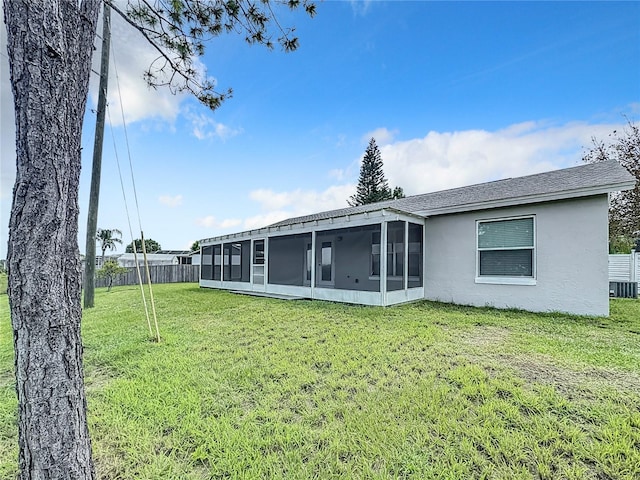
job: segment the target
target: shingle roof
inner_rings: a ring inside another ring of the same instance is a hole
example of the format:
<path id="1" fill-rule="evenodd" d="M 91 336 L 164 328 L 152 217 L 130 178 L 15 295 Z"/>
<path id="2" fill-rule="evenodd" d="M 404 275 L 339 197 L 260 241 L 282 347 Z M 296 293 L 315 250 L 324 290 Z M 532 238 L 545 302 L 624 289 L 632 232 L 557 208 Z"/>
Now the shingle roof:
<path id="1" fill-rule="evenodd" d="M 426 216 L 486 208 L 500 204 L 500 206 L 512 205 L 564 198 L 571 198 L 633 188 L 636 179 L 616 161 L 612 160 L 526 176 L 518 177 L 407 197 L 402 199 L 384 201 L 372 204 L 327 211 L 288 219 L 269 225 L 274 227 L 357 214 L 388 208 L 422 216 Z"/>

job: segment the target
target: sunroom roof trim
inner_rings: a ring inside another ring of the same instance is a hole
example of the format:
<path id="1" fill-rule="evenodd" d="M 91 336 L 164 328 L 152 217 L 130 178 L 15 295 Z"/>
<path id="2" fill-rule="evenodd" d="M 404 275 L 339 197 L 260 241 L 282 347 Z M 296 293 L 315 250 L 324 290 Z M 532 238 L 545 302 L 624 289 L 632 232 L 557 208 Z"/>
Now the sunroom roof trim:
<path id="1" fill-rule="evenodd" d="M 237 239 L 248 239 L 273 233 L 277 233 L 299 231 L 302 233 L 305 231 L 312 231 L 320 227 L 332 225 L 335 227 L 340 225 L 349 226 L 360 224 L 374 224 L 381 221 L 390 221 L 384 218 L 390 213 L 404 217 L 411 218 L 423 221 L 424 217 L 420 215 L 395 208 L 386 207 L 370 211 L 354 214 L 340 215 L 324 219 L 307 220 L 290 224 L 269 226 L 258 229 L 251 230 L 218 236 L 200 240 L 200 245 L 208 245 L 226 240 Z"/>

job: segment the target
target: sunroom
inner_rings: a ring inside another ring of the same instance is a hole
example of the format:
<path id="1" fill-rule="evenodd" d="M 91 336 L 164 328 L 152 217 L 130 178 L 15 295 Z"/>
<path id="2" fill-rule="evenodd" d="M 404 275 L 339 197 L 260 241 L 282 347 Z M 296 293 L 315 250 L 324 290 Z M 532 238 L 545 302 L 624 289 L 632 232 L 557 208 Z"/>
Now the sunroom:
<path id="1" fill-rule="evenodd" d="M 425 218 L 395 209 L 385 208 L 380 210 L 304 221 L 291 220 L 260 229 L 201 240 L 202 252 L 200 286 L 278 297 L 318 299 L 360 304 L 386 306 L 424 298 L 424 256 Z"/>

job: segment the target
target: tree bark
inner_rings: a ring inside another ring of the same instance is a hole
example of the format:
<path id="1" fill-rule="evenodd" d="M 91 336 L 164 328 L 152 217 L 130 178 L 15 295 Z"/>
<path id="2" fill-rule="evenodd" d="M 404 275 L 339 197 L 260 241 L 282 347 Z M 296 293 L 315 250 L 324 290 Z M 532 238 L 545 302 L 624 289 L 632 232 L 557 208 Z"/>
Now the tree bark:
<path id="1" fill-rule="evenodd" d="M 4 0 L 11 82 L 15 105 L 17 170 L 9 228 L 8 260 L 9 280 L 9 296 L 15 353 L 16 386 L 18 401 L 19 465 L 21 479 L 90 479 L 95 478 L 87 424 L 82 361 L 79 252 L 77 243 L 78 227 L 78 187 L 81 161 L 81 135 L 100 0 Z"/>

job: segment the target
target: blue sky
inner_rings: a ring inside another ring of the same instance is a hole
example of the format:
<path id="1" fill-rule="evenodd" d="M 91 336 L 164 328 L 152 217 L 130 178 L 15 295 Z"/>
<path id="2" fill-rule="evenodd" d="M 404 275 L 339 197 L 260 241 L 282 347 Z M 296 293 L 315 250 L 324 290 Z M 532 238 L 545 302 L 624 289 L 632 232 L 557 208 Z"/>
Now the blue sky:
<path id="1" fill-rule="evenodd" d="M 318 1 L 316 18 L 310 20 L 301 12 L 282 12 L 281 23 L 296 26 L 301 46 L 294 54 L 247 45 L 238 35 L 215 38 L 201 62 L 223 90 L 232 86 L 235 95 L 213 114 L 185 95 L 173 96 L 166 90 L 148 91 L 140 76 L 155 55 L 125 24 L 114 17 L 114 51 L 120 94 L 112 67 L 109 102 L 112 125 L 106 129 L 98 227 L 122 229 L 126 245 L 131 240 L 115 159 L 113 135 L 123 171 L 135 238 L 139 236 L 120 111 L 122 97 L 143 231 L 167 249 L 186 249 L 194 240 L 263 226 L 291 216 L 342 207 L 355 189 L 361 157 L 372 135 L 380 146 L 389 184 L 402 186 L 409 195 L 576 165 L 593 135 L 602 139 L 625 122 L 624 115 L 636 120 L 640 117 L 640 2 L 442 2 Z M 3 30 L 2 57 L 2 190 L 0 258 L 4 258 L 15 163 L 11 123 L 11 103 Z M 95 116 L 96 84 L 94 78 L 84 130 L 84 152 L 80 196 L 81 217 L 79 243 L 83 253 Z"/>

